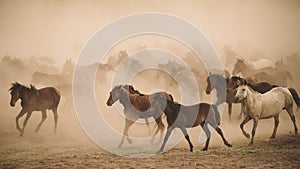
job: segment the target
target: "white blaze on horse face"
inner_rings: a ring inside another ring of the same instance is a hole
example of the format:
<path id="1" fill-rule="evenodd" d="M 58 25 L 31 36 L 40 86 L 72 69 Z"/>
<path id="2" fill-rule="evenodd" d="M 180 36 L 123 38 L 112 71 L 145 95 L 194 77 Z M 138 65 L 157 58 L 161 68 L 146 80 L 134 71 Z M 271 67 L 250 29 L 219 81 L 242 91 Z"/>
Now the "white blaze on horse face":
<path id="1" fill-rule="evenodd" d="M 240 101 L 246 98 L 247 96 L 247 91 L 248 93 L 247 86 L 245 85 L 241 85 L 243 86 L 239 86 L 237 89 L 237 92 L 235 96 L 235 99 L 238 101 Z"/>

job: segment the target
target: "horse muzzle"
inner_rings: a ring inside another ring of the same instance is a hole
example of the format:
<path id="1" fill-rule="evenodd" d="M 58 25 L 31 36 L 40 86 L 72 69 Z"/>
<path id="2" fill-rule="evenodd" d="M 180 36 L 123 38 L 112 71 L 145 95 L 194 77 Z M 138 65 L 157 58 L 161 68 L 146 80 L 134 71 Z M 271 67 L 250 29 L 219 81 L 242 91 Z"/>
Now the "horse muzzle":
<path id="1" fill-rule="evenodd" d="M 10 101 L 10 106 L 13 107 L 15 107 L 15 103 L 11 102 Z"/>

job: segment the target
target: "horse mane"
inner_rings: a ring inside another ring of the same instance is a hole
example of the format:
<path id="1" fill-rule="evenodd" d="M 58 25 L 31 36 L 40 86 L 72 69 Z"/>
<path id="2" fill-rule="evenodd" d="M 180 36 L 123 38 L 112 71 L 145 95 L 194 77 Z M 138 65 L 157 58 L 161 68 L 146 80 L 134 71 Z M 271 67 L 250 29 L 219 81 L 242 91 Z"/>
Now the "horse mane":
<path id="1" fill-rule="evenodd" d="M 141 96 L 143 96 L 145 95 L 141 93 L 137 90 L 131 85 L 126 85 L 122 86 L 124 87 L 131 93 L 137 94 Z"/>
<path id="2" fill-rule="evenodd" d="M 29 91 L 37 91 L 37 89 L 34 85 L 30 84 L 30 87 L 25 86 L 17 82 L 10 84 L 12 85 L 10 89 L 8 90 L 10 91 L 14 90 L 21 87 L 21 88 L 25 89 Z"/>

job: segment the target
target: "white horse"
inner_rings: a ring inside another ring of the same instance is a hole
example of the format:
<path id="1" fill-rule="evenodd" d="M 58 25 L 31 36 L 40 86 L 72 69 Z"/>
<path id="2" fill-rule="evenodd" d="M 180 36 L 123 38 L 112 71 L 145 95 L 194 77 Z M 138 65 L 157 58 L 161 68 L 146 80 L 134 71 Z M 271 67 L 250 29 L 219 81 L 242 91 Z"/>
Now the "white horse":
<path id="1" fill-rule="evenodd" d="M 251 136 L 244 130 L 244 126 L 249 120 L 253 119 L 253 123 L 252 134 L 250 145 L 252 145 L 255 134 L 256 129 L 259 119 L 267 119 L 273 117 L 275 124 L 273 132 L 271 138 L 275 138 L 279 122 L 279 113 L 284 109 L 287 111 L 294 125 L 295 133 L 296 135 L 298 131 L 296 124 L 295 116 L 293 112 L 293 97 L 299 108 L 299 100 L 298 93 L 296 97 L 294 88 L 289 88 L 277 87 L 263 94 L 256 92 L 249 87 L 245 84 L 238 87 L 237 92 L 235 97 L 236 101 L 241 102 L 242 106 L 242 110 L 245 115 L 244 121 L 239 125 L 244 135 L 248 138 Z"/>

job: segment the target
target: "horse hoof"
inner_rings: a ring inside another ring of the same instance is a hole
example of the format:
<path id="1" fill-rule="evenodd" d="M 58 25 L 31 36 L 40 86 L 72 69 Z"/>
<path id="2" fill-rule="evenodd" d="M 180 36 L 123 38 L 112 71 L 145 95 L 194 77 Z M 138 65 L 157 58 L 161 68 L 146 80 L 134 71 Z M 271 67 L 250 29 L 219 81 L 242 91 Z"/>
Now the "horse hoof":
<path id="1" fill-rule="evenodd" d="M 231 144 L 227 144 L 228 147 L 232 147 L 232 145 Z"/>
<path id="2" fill-rule="evenodd" d="M 202 151 L 207 151 L 209 149 L 207 148 L 203 148 Z"/>
<path id="3" fill-rule="evenodd" d="M 247 145 L 249 146 L 253 146 L 254 145 L 253 142 L 251 142 Z"/>
<path id="4" fill-rule="evenodd" d="M 162 152 L 163 151 L 159 150 L 154 154 L 161 154 Z"/>

